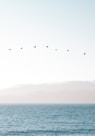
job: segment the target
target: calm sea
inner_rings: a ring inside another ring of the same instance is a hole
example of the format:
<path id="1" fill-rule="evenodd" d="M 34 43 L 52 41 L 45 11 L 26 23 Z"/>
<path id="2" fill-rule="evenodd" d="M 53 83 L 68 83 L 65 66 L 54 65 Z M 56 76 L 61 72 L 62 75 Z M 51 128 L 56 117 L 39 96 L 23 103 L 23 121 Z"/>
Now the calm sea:
<path id="1" fill-rule="evenodd" d="M 0 136 L 95 136 L 95 105 L 1 105 L 0 108 Z"/>

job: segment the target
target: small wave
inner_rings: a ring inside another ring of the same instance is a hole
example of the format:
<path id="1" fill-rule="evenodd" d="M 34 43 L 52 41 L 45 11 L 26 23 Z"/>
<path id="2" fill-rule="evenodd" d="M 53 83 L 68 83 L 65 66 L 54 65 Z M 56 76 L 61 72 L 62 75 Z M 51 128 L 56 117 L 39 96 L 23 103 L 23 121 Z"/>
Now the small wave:
<path id="1" fill-rule="evenodd" d="M 9 131 L 2 133 L 0 133 L 0 135 L 4 135 L 8 136 L 11 135 L 9 136 L 14 135 L 22 135 L 26 134 L 24 135 L 29 134 L 43 134 L 41 135 L 46 134 L 56 134 L 60 135 L 58 134 L 64 135 L 77 134 L 95 134 L 95 129 L 66 129 L 62 130 L 23 130 L 19 131 L 21 130 L 13 131 Z"/>

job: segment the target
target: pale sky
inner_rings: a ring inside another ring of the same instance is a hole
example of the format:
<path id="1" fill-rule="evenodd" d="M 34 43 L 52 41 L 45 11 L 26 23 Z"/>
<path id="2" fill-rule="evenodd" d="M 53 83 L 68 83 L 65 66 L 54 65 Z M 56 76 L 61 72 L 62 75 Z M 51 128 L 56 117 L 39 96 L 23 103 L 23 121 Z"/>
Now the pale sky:
<path id="1" fill-rule="evenodd" d="M 33 84 L 48 83 L 52 83 L 68 81 L 91 81 L 95 80 L 95 52 L 94 54 L 95 46 L 95 0 L 0 0 L 0 88 L 4 88 L 19 84 Z M 35 50 L 33 47 L 35 44 L 37 47 Z M 50 48 L 45 48 L 47 44 Z M 83 54 L 84 52 L 88 53 L 84 56 Z M 65 51 L 70 48 L 69 52 Z M 19 49 L 23 46 L 23 50 Z M 7 50 L 11 47 L 11 51 Z M 54 51 L 57 47 L 58 51 Z"/>

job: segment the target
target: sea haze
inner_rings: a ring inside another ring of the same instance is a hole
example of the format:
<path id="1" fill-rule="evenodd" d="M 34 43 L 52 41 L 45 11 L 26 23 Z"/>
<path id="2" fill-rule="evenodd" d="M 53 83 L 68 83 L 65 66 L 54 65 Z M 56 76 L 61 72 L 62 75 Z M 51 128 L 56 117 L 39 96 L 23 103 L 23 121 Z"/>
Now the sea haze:
<path id="1" fill-rule="evenodd" d="M 30 84 L 24 85 L 19 85 L 11 87 L 12 88 L 4 89 L 0 90 L 0 101 L 1 105 L 3 103 L 24 103 L 22 104 L 27 103 L 87 103 L 95 103 L 95 82 L 89 82 L 77 81 L 73 81 L 71 82 L 60 83 L 54 84 L 44 84 L 34 85 Z"/>

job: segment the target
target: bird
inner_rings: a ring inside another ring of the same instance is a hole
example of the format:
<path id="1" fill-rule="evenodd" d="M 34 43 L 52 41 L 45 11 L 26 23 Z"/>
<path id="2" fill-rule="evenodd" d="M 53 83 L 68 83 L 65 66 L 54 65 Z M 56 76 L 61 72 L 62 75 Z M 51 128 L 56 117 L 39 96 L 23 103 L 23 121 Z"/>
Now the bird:
<path id="1" fill-rule="evenodd" d="M 84 52 L 83 55 L 86 55 L 86 52 Z"/>
<path id="2" fill-rule="evenodd" d="M 69 49 L 67 49 L 67 52 L 69 52 Z"/>
<path id="3" fill-rule="evenodd" d="M 48 48 L 48 46 L 45 47 Z"/>
<path id="4" fill-rule="evenodd" d="M 55 51 L 58 51 L 58 49 L 55 49 Z"/>
<path id="5" fill-rule="evenodd" d="M 10 51 L 13 49 L 9 48 L 9 52 Z"/>
<path id="6" fill-rule="evenodd" d="M 33 47 L 36 48 L 36 46 Z"/>
<path id="7" fill-rule="evenodd" d="M 19 48 L 22 50 L 23 48 L 24 47 Z"/>

